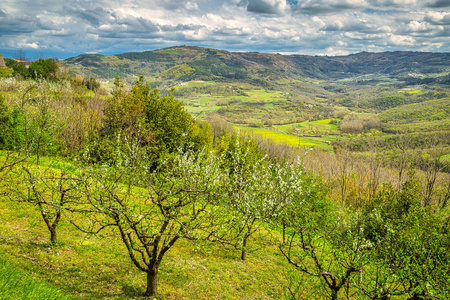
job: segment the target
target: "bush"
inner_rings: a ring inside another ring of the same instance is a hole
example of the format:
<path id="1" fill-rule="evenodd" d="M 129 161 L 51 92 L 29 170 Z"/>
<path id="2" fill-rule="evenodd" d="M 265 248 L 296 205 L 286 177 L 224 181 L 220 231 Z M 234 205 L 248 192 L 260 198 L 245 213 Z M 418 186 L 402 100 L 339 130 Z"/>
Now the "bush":
<path id="1" fill-rule="evenodd" d="M 6 64 L 9 68 L 13 69 L 13 75 L 15 75 L 17 74 L 25 78 L 30 76 L 29 70 L 27 68 L 24 63 L 16 61 L 17 60 L 12 59 L 8 59 L 6 62 Z"/>
<path id="2" fill-rule="evenodd" d="M 82 85 L 88 89 L 93 91 L 97 90 L 100 86 L 100 84 L 95 78 L 91 77 L 87 79 L 83 79 L 82 84 Z"/>
<path id="3" fill-rule="evenodd" d="M 349 133 L 353 134 L 362 132 L 364 127 L 361 121 L 359 120 L 343 120 L 340 125 L 340 129 L 345 133 Z"/>
<path id="4" fill-rule="evenodd" d="M 50 58 L 46 59 L 40 59 L 32 63 L 29 68 L 29 74 L 30 72 L 32 78 L 45 78 L 47 79 L 51 77 L 56 77 L 58 66 L 57 62 L 53 59 Z"/>

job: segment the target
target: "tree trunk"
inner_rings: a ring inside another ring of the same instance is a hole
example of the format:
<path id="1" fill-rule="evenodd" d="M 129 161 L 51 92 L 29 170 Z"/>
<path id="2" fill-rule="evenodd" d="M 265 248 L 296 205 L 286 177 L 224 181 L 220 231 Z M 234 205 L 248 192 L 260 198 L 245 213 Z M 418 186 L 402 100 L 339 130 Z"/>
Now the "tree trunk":
<path id="1" fill-rule="evenodd" d="M 57 242 L 57 235 L 56 228 L 49 228 L 50 234 L 50 240 L 52 244 L 56 244 Z"/>
<path id="2" fill-rule="evenodd" d="M 241 260 L 245 260 L 246 256 L 246 249 L 247 241 L 249 237 L 250 236 L 246 234 L 244 237 L 242 246 L 241 255 Z"/>
<path id="3" fill-rule="evenodd" d="M 38 142 L 36 154 L 37 159 L 37 163 L 36 163 L 38 167 L 40 164 L 40 160 L 39 153 L 40 147 L 40 143 Z"/>
<path id="4" fill-rule="evenodd" d="M 147 287 L 146 291 L 144 295 L 147 296 L 153 296 L 157 294 L 157 277 L 158 269 L 153 269 L 153 268 L 148 271 L 147 272 Z"/>
<path id="5" fill-rule="evenodd" d="M 331 290 L 331 292 L 330 299 L 332 300 L 336 300 L 338 295 L 338 290 Z"/>
<path id="6" fill-rule="evenodd" d="M 425 299 L 425 296 L 423 292 L 420 294 L 414 293 L 412 297 L 411 297 L 406 300 L 421 300 Z"/>

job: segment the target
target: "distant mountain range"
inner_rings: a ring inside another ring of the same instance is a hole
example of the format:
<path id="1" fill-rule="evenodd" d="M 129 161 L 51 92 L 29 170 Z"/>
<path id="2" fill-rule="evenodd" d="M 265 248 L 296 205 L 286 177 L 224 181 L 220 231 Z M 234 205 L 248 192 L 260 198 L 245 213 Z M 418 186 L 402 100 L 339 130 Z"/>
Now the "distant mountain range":
<path id="1" fill-rule="evenodd" d="M 113 78 L 117 76 L 130 80 L 141 74 L 160 84 L 165 83 L 171 84 L 196 80 L 233 81 L 241 81 L 263 86 L 272 85 L 284 81 L 304 81 L 308 79 L 319 81 L 333 81 L 349 79 L 356 84 L 376 84 L 381 82 L 413 85 L 411 84 L 433 83 L 450 84 L 450 53 L 410 52 L 400 51 L 394 52 L 372 53 L 363 52 L 346 56 L 332 56 L 283 55 L 252 52 L 231 52 L 207 48 L 184 46 L 179 46 L 151 51 L 139 52 L 133 52 L 109 56 L 93 54 L 86 54 L 64 60 L 74 72 L 89 76 L 94 76 L 104 78 Z"/>

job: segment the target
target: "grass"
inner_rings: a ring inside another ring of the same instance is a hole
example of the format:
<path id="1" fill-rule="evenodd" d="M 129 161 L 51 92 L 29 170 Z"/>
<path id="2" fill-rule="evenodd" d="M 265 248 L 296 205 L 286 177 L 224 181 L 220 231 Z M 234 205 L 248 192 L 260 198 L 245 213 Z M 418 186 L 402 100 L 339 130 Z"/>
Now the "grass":
<path id="1" fill-rule="evenodd" d="M 445 154 L 447 155 L 442 155 L 439 159 L 440 162 L 443 163 L 450 163 L 450 154 Z"/>
<path id="2" fill-rule="evenodd" d="M 248 97 L 243 97 L 244 99 L 249 100 L 267 101 L 280 100 L 278 99 L 284 97 L 283 93 L 279 91 L 267 91 L 263 89 L 258 89 L 260 90 L 255 90 L 245 91 L 248 95 Z"/>
<path id="3" fill-rule="evenodd" d="M 216 85 L 216 82 L 214 81 L 190 81 L 192 82 L 188 82 L 186 85 L 190 87 L 203 86 L 209 86 Z"/>
<path id="4" fill-rule="evenodd" d="M 53 247 L 49 245 L 45 227 L 39 219 L 37 211 L 27 206 L 0 201 L 0 233 L 0 254 L 8 265 L 13 262 L 17 265 L 11 272 L 31 273 L 38 281 L 47 281 L 46 285 L 55 290 L 61 290 L 62 295 L 70 294 L 77 299 L 148 299 L 142 296 L 145 286 L 145 274 L 137 270 L 130 260 L 116 233 L 109 231 L 102 237 L 83 234 L 66 222 L 60 227 L 59 244 Z M 255 253 L 250 254 L 245 262 L 240 261 L 238 252 L 227 251 L 216 245 L 194 245 L 185 241 L 179 241 L 166 255 L 159 273 L 159 294 L 155 299 L 277 299 L 284 298 L 283 280 L 278 277 L 283 274 L 285 263 L 274 247 L 267 247 Z M 22 284 L 16 288 L 22 290 Z M 4 299 L 22 299 L 13 297 Z M 54 299 L 67 299 L 62 297 Z"/>
<path id="5" fill-rule="evenodd" d="M 28 274 L 24 272 L 14 265 L 4 259 L 0 259 L 0 299 L 9 300 L 9 299 L 14 300 L 65 300 L 74 299 L 70 296 L 65 294 L 51 285 L 33 278 Z"/>
<path id="6" fill-rule="evenodd" d="M 325 132 L 330 131 L 334 131 L 338 129 L 337 125 L 331 124 L 328 123 L 332 120 L 330 119 L 326 119 L 322 120 L 312 121 L 308 121 L 297 123 L 288 124 L 282 125 L 280 125 L 274 126 L 278 129 L 285 132 L 289 131 L 292 127 L 296 128 L 296 129 L 301 131 L 308 130 L 317 130 L 317 129 L 325 131 Z"/>
<path id="7" fill-rule="evenodd" d="M 398 93 L 404 93 L 413 94 L 417 94 L 423 92 L 420 90 L 411 90 L 413 91 L 407 90 L 399 90 Z"/>
<path id="8" fill-rule="evenodd" d="M 131 262 L 117 232 L 111 229 L 96 235 L 88 235 L 77 230 L 68 220 L 68 214 L 64 215 L 61 223 L 58 227 L 58 244 L 53 246 L 49 242 L 49 234 L 36 207 L 28 204 L 11 201 L 0 195 L 0 299 L 149 299 L 142 296 L 145 290 L 145 274 L 137 269 Z M 283 276 L 287 263 L 275 247 L 264 241 L 264 246 L 255 240 L 251 242 L 260 245 L 261 250 L 249 254 L 246 261 L 240 261 L 238 251 L 227 250 L 216 244 L 194 244 L 181 239 L 166 255 L 159 272 L 159 295 L 153 299 L 282 299 L 285 294 L 284 286 L 286 282 Z M 13 182 L 12 177 L 6 177 L 2 184 Z M 49 158 L 44 160 L 43 164 L 52 165 Z M 8 285 L 8 289 L 1 289 L 2 285 Z M 45 296 L 55 294 L 55 298 Z"/>

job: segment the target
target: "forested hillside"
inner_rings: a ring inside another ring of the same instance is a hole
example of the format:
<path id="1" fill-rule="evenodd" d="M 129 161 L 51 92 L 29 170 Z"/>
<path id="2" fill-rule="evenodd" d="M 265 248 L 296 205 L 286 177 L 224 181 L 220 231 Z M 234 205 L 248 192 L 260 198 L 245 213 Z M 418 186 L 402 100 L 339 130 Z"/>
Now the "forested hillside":
<path id="1" fill-rule="evenodd" d="M 140 73 L 149 77 L 160 77 L 166 79 L 185 81 L 198 80 L 244 80 L 249 82 L 262 84 L 267 80 L 269 84 L 281 79 L 300 80 L 306 78 L 312 78 L 324 80 L 334 80 L 372 74 L 388 75 L 392 79 L 403 80 L 407 79 L 409 73 L 414 73 L 427 75 L 445 73 L 441 80 L 446 80 L 444 75 L 448 75 L 450 66 L 450 53 L 398 52 L 372 53 L 364 52 L 347 56 L 328 57 L 318 56 L 269 54 L 252 52 L 242 53 L 236 53 L 206 48 L 182 46 L 151 51 L 120 54 L 112 56 L 92 55 L 83 55 L 65 60 L 70 64 L 82 66 L 87 70 L 104 78 L 119 76 L 124 77 Z M 424 83 L 430 83 L 439 79 L 425 76 Z M 417 84 L 421 81 L 416 79 Z"/>

